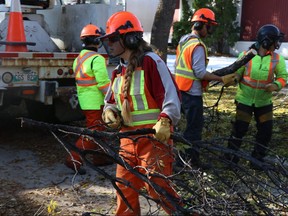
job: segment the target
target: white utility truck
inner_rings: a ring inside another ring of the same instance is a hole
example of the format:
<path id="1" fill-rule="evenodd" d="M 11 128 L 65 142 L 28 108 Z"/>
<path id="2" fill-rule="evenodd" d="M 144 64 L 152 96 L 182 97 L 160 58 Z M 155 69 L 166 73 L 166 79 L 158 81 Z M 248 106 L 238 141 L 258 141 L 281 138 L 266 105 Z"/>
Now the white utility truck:
<path id="1" fill-rule="evenodd" d="M 107 20 L 111 14 L 117 11 L 123 10 L 123 6 L 104 1 L 87 1 L 84 3 L 71 1 L 65 4 L 63 1 L 47 0 L 21 0 L 21 8 L 28 52 L 9 52 L 5 51 L 7 31 L 9 22 L 10 5 L 12 0 L 0 1 L 0 111 L 11 105 L 24 105 L 29 117 L 38 120 L 52 121 L 57 120 L 64 122 L 80 119 L 83 117 L 78 105 L 75 84 L 74 74 L 72 68 L 73 62 L 81 49 L 80 32 L 85 25 L 91 23 L 104 28 Z M 108 68 L 109 62 L 105 49 L 103 47 L 98 51 L 107 57 Z M 16 28 L 19 26 L 12 26 Z"/>

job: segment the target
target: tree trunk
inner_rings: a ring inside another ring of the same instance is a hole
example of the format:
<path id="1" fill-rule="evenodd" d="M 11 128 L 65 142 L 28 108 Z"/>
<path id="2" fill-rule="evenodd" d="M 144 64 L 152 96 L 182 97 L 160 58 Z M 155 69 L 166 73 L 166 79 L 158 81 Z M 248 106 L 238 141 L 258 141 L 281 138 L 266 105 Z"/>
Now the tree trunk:
<path id="1" fill-rule="evenodd" d="M 158 53 L 162 59 L 166 62 L 167 56 L 168 39 L 173 20 L 177 0 L 160 0 L 159 3 L 158 8 L 156 12 L 152 29 L 151 34 L 151 44 L 156 47 Z"/>

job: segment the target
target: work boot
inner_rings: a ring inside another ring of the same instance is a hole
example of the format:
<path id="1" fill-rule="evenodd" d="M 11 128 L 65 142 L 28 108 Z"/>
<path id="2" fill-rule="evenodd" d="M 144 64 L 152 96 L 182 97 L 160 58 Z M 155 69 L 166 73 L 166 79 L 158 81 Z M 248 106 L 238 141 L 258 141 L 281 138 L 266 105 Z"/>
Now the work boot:
<path id="1" fill-rule="evenodd" d="M 80 175 L 85 175 L 86 173 L 86 169 L 84 167 L 80 167 L 77 171 L 76 173 L 78 173 Z"/>
<path id="2" fill-rule="evenodd" d="M 69 154 L 66 158 L 65 165 L 69 168 L 73 170 L 75 172 L 79 173 L 80 175 L 84 175 L 86 174 L 86 170 L 83 167 L 83 163 L 81 158 L 79 154 L 73 151 L 71 151 L 71 156 L 72 154 L 73 160 Z"/>
<path id="3" fill-rule="evenodd" d="M 251 160 L 249 164 L 251 169 L 258 170 L 263 170 L 264 164 L 264 155 L 262 154 L 256 153 L 258 152 L 253 151 L 251 155 L 252 157 L 258 161 L 258 163 L 257 164 L 252 162 Z"/>
<path id="4" fill-rule="evenodd" d="M 86 174 L 86 170 L 82 165 L 80 166 L 75 166 L 74 168 L 74 165 L 72 166 L 66 162 L 65 161 L 65 165 L 76 173 L 80 175 L 85 175 Z"/>
<path id="5" fill-rule="evenodd" d="M 75 168 L 73 164 L 71 167 L 71 165 L 66 162 L 65 161 L 65 165 L 76 173 L 80 175 L 85 175 L 86 174 L 86 170 L 82 165 L 80 166 L 75 166 Z"/>

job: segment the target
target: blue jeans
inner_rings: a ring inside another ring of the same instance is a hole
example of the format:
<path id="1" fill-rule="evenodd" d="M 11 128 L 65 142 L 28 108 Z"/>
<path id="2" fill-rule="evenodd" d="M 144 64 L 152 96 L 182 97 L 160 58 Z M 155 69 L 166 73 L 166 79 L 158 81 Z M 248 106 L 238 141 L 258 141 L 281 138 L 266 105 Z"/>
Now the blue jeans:
<path id="1" fill-rule="evenodd" d="M 200 141 L 202 138 L 202 133 L 204 124 L 203 107 L 203 100 L 202 96 L 193 96 L 181 91 L 182 99 L 182 110 L 184 113 L 187 123 L 186 122 L 186 127 L 183 134 L 184 138 L 191 142 L 196 141 Z M 199 152 L 197 146 L 195 145 L 194 144 L 193 148 L 187 150 L 186 154 L 190 155 L 191 160 L 198 160 L 199 156 Z"/>
<path id="2" fill-rule="evenodd" d="M 204 123 L 203 110 L 203 101 L 202 96 L 193 96 L 188 94 L 184 92 L 181 92 L 182 98 L 182 107 L 185 117 L 187 121 L 186 128 L 183 134 L 185 139 L 186 139 L 191 142 L 194 141 L 198 141 L 202 139 L 202 132 Z"/>

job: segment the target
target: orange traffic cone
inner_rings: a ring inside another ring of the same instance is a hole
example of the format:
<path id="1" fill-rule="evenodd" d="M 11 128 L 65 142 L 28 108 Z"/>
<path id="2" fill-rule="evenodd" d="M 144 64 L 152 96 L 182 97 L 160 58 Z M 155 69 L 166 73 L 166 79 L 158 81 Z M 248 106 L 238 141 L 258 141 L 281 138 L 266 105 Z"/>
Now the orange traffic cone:
<path id="1" fill-rule="evenodd" d="M 20 0 L 11 0 L 11 2 L 9 18 L 6 42 L 6 49 L 4 49 L 8 52 L 26 52 L 28 51 L 24 29 L 23 19 L 22 14 Z"/>

